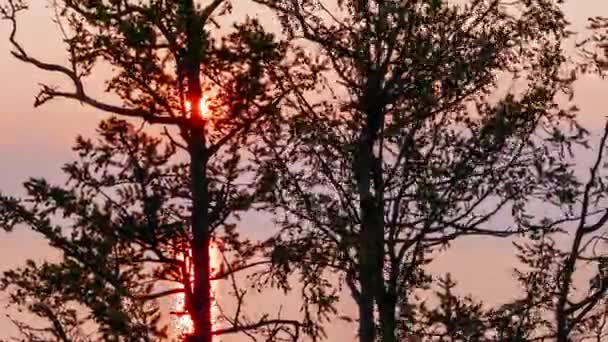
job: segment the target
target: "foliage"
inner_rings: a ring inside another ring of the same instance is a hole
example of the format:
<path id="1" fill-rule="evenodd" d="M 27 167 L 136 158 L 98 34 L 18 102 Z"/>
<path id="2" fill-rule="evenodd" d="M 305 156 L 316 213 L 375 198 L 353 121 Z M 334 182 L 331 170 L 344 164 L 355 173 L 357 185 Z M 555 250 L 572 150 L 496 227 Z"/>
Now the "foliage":
<path id="1" fill-rule="evenodd" d="M 191 237 L 188 227 L 192 200 L 188 176 L 189 163 L 183 162 L 172 144 L 146 134 L 124 121 L 111 119 L 100 124 L 98 140 L 78 138 L 74 149 L 80 159 L 63 167 L 68 180 L 66 186 L 55 186 L 42 179 L 31 179 L 24 184 L 28 196 L 22 199 L 0 196 L 0 227 L 7 229 L 30 229 L 39 234 L 55 249 L 62 253 L 60 261 L 36 263 L 31 260 L 23 267 L 5 272 L 0 280 L 0 288 L 9 294 L 9 305 L 22 308 L 49 323 L 46 327 L 14 321 L 24 334 L 22 341 L 156 341 L 167 338 L 168 317 L 159 311 L 158 299 L 188 291 L 192 274 L 189 241 Z M 239 169 L 233 168 L 231 173 L 210 174 L 210 181 L 223 197 L 213 197 L 213 239 L 221 242 L 223 267 L 213 271 L 214 278 L 237 282 L 236 274 L 270 262 L 263 258 L 264 242 L 256 242 L 240 237 L 232 220 L 241 212 L 249 208 L 253 195 L 234 181 Z M 276 341 L 298 334 L 301 325 L 296 321 L 280 318 L 272 319 L 269 313 L 259 312 L 249 313 L 246 309 L 246 297 L 248 282 L 235 284 L 238 308 L 223 308 L 220 298 L 217 303 L 221 308 L 216 334 L 246 332 L 254 335 L 261 328 Z"/>
<path id="2" fill-rule="evenodd" d="M 166 125 L 164 135 L 170 141 L 169 154 L 183 151 L 188 161 L 170 170 L 157 171 L 165 161 L 162 155 L 150 156 L 155 146 L 138 146 L 138 135 L 128 135 L 125 139 L 135 139 L 132 147 L 143 147 L 142 152 L 121 150 L 125 156 L 159 158 L 150 160 L 151 165 L 124 164 L 133 168 L 133 175 L 119 173 L 97 174 L 107 168 L 116 168 L 112 149 L 128 143 L 111 140 L 96 148 L 83 140 L 79 149 L 90 161 L 66 170 L 84 190 L 77 188 L 76 200 L 90 201 L 97 188 L 120 186 L 121 182 L 137 182 L 142 186 L 139 190 L 133 185 L 107 195 L 107 202 L 117 196 L 123 206 L 108 212 L 107 205 L 77 208 L 86 212 L 96 210 L 110 221 L 124 209 L 128 214 L 137 201 L 141 202 L 141 212 L 130 221 L 114 223 L 113 230 L 122 225 L 138 224 L 143 220 L 155 229 L 149 236 L 130 236 L 137 239 L 145 238 L 161 244 L 158 253 L 174 252 L 178 244 L 190 246 L 193 282 L 181 279 L 188 313 L 194 320 L 193 341 L 211 341 L 209 246 L 216 230 L 221 229 L 228 239 L 235 237 L 234 219 L 253 203 L 253 191 L 237 184 L 250 181 L 251 166 L 242 161 L 245 146 L 254 145 L 256 132 L 276 114 L 277 106 L 285 92 L 275 80 L 290 68 L 286 63 L 287 46 L 265 31 L 258 21 L 250 18 L 231 26 L 219 25 L 232 12 L 230 1 L 214 0 L 202 5 L 192 0 L 167 1 L 107 0 L 56 0 L 51 5 L 69 57 L 66 64 L 54 64 L 31 54 L 18 38 L 18 15 L 28 7 L 24 0 L 5 0 L 0 13 L 10 25 L 9 41 L 15 58 L 42 71 L 62 76 L 69 81 L 72 90 L 43 83 L 35 101 L 35 107 L 57 99 L 74 100 L 106 113 L 128 118 L 142 119 L 147 123 Z M 258 330 L 273 336 L 279 331 L 289 334 L 301 326 L 292 321 L 272 320 L 264 316 L 260 321 L 248 322 L 236 316 L 227 332 Z M 90 92 L 86 85 L 94 73 L 105 76 L 106 91 L 119 99 L 117 104 Z M 60 207 L 52 210 L 74 210 L 60 205 L 77 205 L 55 200 L 53 188 L 43 183 L 34 187 L 44 192 L 37 199 Z M 162 277 L 184 277 L 179 263 L 166 270 Z M 147 244 L 142 250 L 125 250 L 122 258 L 129 259 L 129 253 L 142 253 L 144 259 L 148 257 Z M 7 224 L 24 219 L 6 208 Z M 89 243 L 107 243 L 114 248 L 113 236 L 103 236 Z M 109 131 L 133 130 L 124 125 L 109 123 Z M 163 245 L 166 232 L 182 234 L 177 241 L 169 234 L 170 245 Z M 31 210 L 26 216 L 48 214 L 35 212 L 36 207 L 22 208 L 18 205 L 14 210 Z M 242 243 L 233 252 L 237 255 L 250 246 Z M 163 172 L 181 180 L 171 184 Z M 241 263 L 236 269 L 248 268 Z M 205 103 L 209 112 L 200 107 Z M 162 218 L 171 222 L 156 222 Z"/>
<path id="3" fill-rule="evenodd" d="M 547 212 L 557 212 L 556 216 L 536 217 L 527 223 L 533 232 L 520 242 L 514 243 L 519 261 L 515 271 L 515 276 L 523 291 L 513 300 L 492 309 L 468 297 L 461 297 L 454 293 L 455 284 L 449 276 L 444 279 L 439 279 L 437 297 L 439 304 L 429 307 L 424 302 L 418 305 L 417 322 L 405 328 L 428 341 L 555 341 L 559 342 L 582 341 L 602 341 L 608 336 L 606 302 L 608 287 L 606 280 L 606 225 L 608 213 L 605 203 L 606 194 L 605 167 L 606 142 L 608 137 L 608 125 L 597 147 L 597 157 L 589 171 L 588 180 L 574 185 L 572 200 L 545 204 Z"/>
<path id="4" fill-rule="evenodd" d="M 148 136 L 124 121 L 113 119 L 102 123 L 99 142 L 79 139 L 76 148 L 81 160 L 63 168 L 71 181 L 61 188 L 40 180 L 28 180 L 25 200 L 1 196 L 0 225 L 8 230 L 24 225 L 43 235 L 62 255 L 60 262 L 28 263 L 25 267 L 5 273 L 0 287 L 9 293 L 11 302 L 48 321 L 46 331 L 15 321 L 26 340 L 110 340 L 123 341 L 165 338 L 155 299 L 183 291 L 198 330 L 205 330 L 208 263 L 207 247 L 213 238 L 223 242 L 227 265 L 212 277 L 230 280 L 237 303 L 234 316 L 223 316 L 229 327 L 215 333 L 260 334 L 270 340 L 297 340 L 302 332 L 315 338 L 323 335 L 322 325 L 334 317 L 342 285 L 348 288 L 358 307 L 359 339 L 363 342 L 410 340 L 525 341 L 548 337 L 563 342 L 603 329 L 604 256 L 583 254 L 593 241 L 604 241 L 598 233 L 606 217 L 591 225 L 585 221 L 602 212 L 589 210 L 590 198 L 603 199 L 603 185 L 596 176 L 598 165 L 586 185 L 576 179 L 568 155 L 575 145 L 586 146 L 586 131 L 577 124 L 572 89 L 579 68 L 571 62 L 561 46 L 572 36 L 558 0 L 473 0 L 463 3 L 434 0 L 337 1 L 334 5 L 315 0 L 254 0 L 276 13 L 288 40 L 278 41 L 253 18 L 233 25 L 225 36 L 213 29 L 233 10 L 228 0 L 214 0 L 201 7 L 191 0 L 57 0 L 54 7 L 69 57 L 68 65 L 51 64 L 30 54 L 17 39 L 17 13 L 28 8 L 22 0 L 8 0 L 0 13 L 11 25 L 10 41 L 14 57 L 39 69 L 65 76 L 74 88 L 70 91 L 46 83 L 36 98 L 37 106 L 54 99 L 74 99 L 104 112 L 165 125 L 164 140 Z M 436 279 L 426 266 L 455 239 L 467 236 L 511 237 L 524 232 L 532 241 L 517 245 L 520 261 L 530 269 L 516 271 L 525 296 L 497 308 L 486 308 L 472 298 L 457 296 L 452 278 Z M 250 275 L 256 289 L 268 285 L 290 291 L 294 273 L 301 280 L 302 320 L 246 316 L 242 308 L 246 292 L 233 274 L 267 265 Z M 241 213 L 261 207 L 271 212 L 281 231 L 260 244 L 240 237 L 235 222 Z M 581 260 L 600 265 L 582 302 L 573 298 L 573 276 Z M 106 91 L 118 96 L 119 104 L 100 101 L 85 88 L 87 79 L 102 71 L 106 76 Z M 568 212 L 566 219 L 536 219 L 526 207 L 538 200 Z M 554 241 L 567 222 L 579 222 L 571 251 L 561 249 Z M 594 47 L 605 53 L 604 19 L 592 19 Z M 438 306 L 420 301 L 415 293 L 429 290 L 437 285 Z M 599 69 L 605 68 L 602 54 L 583 50 Z M 161 282 L 178 282 L 180 289 L 157 292 Z M 510 212 L 513 222 L 496 226 L 495 217 Z M 206 117 L 199 106 L 202 98 L 213 115 Z M 94 334 L 85 331 L 86 322 L 95 322 Z M 191 341 L 209 341 L 199 333 Z"/>
<path id="5" fill-rule="evenodd" d="M 604 73 L 608 67 L 608 18 L 600 16 L 589 18 L 589 23 L 588 27 L 591 32 L 591 36 L 578 44 L 578 46 L 581 50 L 582 54 L 586 57 L 600 74 Z"/>
<path id="6" fill-rule="evenodd" d="M 606 193 L 605 180 L 605 164 L 606 143 L 608 135 L 607 125 L 600 142 L 597 146 L 597 157 L 589 171 L 589 175 L 584 183 L 579 183 L 574 191 L 573 202 L 553 204 L 560 214 L 558 217 L 540 219 L 534 224 L 542 228 L 543 235 L 534 237 L 531 241 L 516 245 L 522 266 L 516 273 L 524 289 L 526 300 L 520 300 L 519 321 L 527 321 L 528 325 L 521 329 L 529 337 L 550 339 L 560 342 L 593 340 L 598 341 L 605 339 L 607 335 L 606 322 L 608 318 L 605 306 L 608 284 L 605 280 L 606 254 L 605 250 L 606 236 L 605 227 L 608 220 L 608 209 L 605 204 Z"/>
<path id="7" fill-rule="evenodd" d="M 359 340 L 373 342 L 378 334 L 384 342 L 399 340 L 398 327 L 412 326 L 417 318 L 408 315 L 406 323 L 395 319 L 397 311 L 412 312 L 410 300 L 417 289 L 425 289 L 433 278 L 425 270 L 434 253 L 448 246 L 453 239 L 467 235 L 503 237 L 529 230 L 524 207 L 536 197 L 568 200 L 571 194 L 566 191 L 574 181 L 564 157 L 573 144 L 583 144 L 586 133 L 576 122 L 576 107 L 560 105 L 572 98 L 571 84 L 576 78 L 576 66 L 570 64 L 561 44 L 571 35 L 559 1 L 522 1 L 510 2 L 476 0 L 457 4 L 445 1 L 338 1 L 335 7 L 320 1 L 258 0 L 276 12 L 289 38 L 302 38 L 310 48 L 309 69 L 289 78 L 295 81 L 304 75 L 317 80 L 315 89 L 296 88 L 285 104 L 283 126 L 264 135 L 270 147 L 254 152 L 265 169 L 262 178 L 276 179 L 275 193 L 267 199 L 283 229 L 275 241 L 293 255 L 286 259 L 306 274 L 305 281 L 315 282 L 318 274 L 336 272 L 353 295 L 359 309 Z M 511 209 L 514 223 L 493 227 L 492 218 Z M 338 286 L 322 287 L 330 300 Z M 511 82 L 509 90 L 499 86 Z"/>

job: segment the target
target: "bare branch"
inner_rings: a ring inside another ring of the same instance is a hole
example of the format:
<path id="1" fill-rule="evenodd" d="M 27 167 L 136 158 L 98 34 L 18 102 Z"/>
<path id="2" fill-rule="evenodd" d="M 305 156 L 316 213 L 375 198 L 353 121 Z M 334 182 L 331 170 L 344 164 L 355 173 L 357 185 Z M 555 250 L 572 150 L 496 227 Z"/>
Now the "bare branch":
<path id="1" fill-rule="evenodd" d="M 11 22 L 11 32 L 9 36 L 9 41 L 14 49 L 11 53 L 14 57 L 21 61 L 34 66 L 41 70 L 59 74 L 68 77 L 71 81 L 75 89 L 75 92 L 66 92 L 57 90 L 49 86 L 43 85 L 41 90 L 35 101 L 35 106 L 39 106 L 54 98 L 64 98 L 76 100 L 108 113 L 129 117 L 134 117 L 141 118 L 151 123 L 178 125 L 183 125 L 187 123 L 186 119 L 179 117 L 172 117 L 158 116 L 152 111 L 139 108 L 127 108 L 106 103 L 97 100 L 91 97 L 86 93 L 84 85 L 80 77 L 77 72 L 59 64 L 48 63 L 29 55 L 16 38 L 17 30 L 17 23 L 16 16 L 18 12 L 26 8 L 26 7 L 15 0 L 8 0 L 8 8 L 4 7 L 0 7 L 0 14 L 2 14 L 2 18 Z"/>

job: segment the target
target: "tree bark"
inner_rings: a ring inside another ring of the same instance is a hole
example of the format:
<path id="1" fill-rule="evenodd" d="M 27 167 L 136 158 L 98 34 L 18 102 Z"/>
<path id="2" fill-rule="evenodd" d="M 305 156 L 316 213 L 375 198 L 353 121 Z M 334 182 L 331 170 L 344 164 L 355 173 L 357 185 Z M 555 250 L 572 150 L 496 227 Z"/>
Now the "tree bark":
<path id="1" fill-rule="evenodd" d="M 391 296 L 379 302 L 379 308 L 380 326 L 382 334 L 382 342 L 397 342 L 396 336 L 395 334 L 397 330 L 396 319 L 396 297 Z"/>
<path id="2" fill-rule="evenodd" d="M 384 226 L 382 202 L 372 194 L 372 187 L 371 176 L 373 172 L 373 140 L 372 135 L 368 130 L 360 141 L 358 160 L 355 171 L 360 199 L 360 208 L 362 219 L 359 247 L 359 280 L 361 287 L 361 296 L 359 304 L 359 334 L 360 342 L 375 342 L 376 336 L 374 305 L 377 301 L 378 295 L 383 288 L 383 278 L 382 273 L 383 267 Z"/>
<path id="3" fill-rule="evenodd" d="M 191 169 L 193 202 L 192 209 L 192 239 L 191 246 L 194 270 L 194 281 L 191 302 L 191 315 L 194 326 L 194 332 L 190 342 L 212 342 L 211 294 L 209 245 L 210 237 L 208 216 L 209 198 L 207 189 L 206 166 L 206 158 L 203 137 L 203 129 L 191 129 L 192 134 L 190 147 L 191 159 Z"/>
<path id="4" fill-rule="evenodd" d="M 191 247 L 194 277 L 189 310 L 193 323 L 193 334 L 187 338 L 189 342 L 212 342 L 212 330 L 210 268 L 210 257 L 209 253 L 210 237 L 210 223 L 208 219 L 209 203 L 208 183 L 206 173 L 208 158 L 205 137 L 205 128 L 200 106 L 202 95 L 200 75 L 200 69 L 203 59 L 204 39 L 203 22 L 195 10 L 193 0 L 185 0 L 183 9 L 186 28 L 187 49 L 184 58 L 186 58 L 184 65 L 187 83 L 187 100 L 190 104 L 189 151 L 191 162 L 190 170 L 192 198 L 192 209 L 191 224 L 192 234 Z"/>
<path id="5" fill-rule="evenodd" d="M 364 222 L 361 229 L 359 252 L 359 280 L 361 288 L 359 307 L 359 338 L 360 342 L 375 342 L 375 338 L 374 299 L 374 271 L 373 234 L 372 228 Z M 365 206 L 362 202 L 361 208 L 363 213 L 364 219 L 366 215 Z"/>
<path id="6" fill-rule="evenodd" d="M 384 235 L 383 208 L 379 205 L 374 197 L 370 196 L 361 200 L 362 224 L 359 249 L 360 265 L 359 275 L 361 287 L 361 299 L 359 307 L 360 312 L 360 342 L 375 342 L 376 337 L 375 312 L 375 308 L 374 304 L 378 302 L 384 289 L 383 266 L 383 257 Z"/>

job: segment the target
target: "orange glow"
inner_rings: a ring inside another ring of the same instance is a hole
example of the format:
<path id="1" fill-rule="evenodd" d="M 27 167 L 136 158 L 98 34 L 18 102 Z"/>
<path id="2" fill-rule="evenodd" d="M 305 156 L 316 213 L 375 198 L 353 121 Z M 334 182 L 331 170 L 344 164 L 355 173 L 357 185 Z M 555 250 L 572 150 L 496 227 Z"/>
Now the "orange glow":
<path id="1" fill-rule="evenodd" d="M 180 314 L 174 317 L 173 324 L 175 332 L 178 336 L 184 336 L 193 333 L 193 322 L 189 314 Z M 222 263 L 222 257 L 217 243 L 211 241 L 209 249 L 211 274 L 213 276 L 220 272 L 220 268 Z M 217 285 L 215 281 L 211 281 L 211 286 L 212 304 L 211 308 L 212 326 L 215 329 L 218 322 L 219 309 L 216 300 L 216 290 Z M 182 292 L 175 296 L 174 307 L 175 312 L 185 312 L 185 296 Z M 191 251 L 189 250 L 189 254 L 186 260 L 187 264 L 191 259 Z M 193 282 L 194 278 L 191 271 L 191 283 Z M 191 263 L 188 267 L 192 268 Z M 182 260 L 185 259 L 181 255 Z"/>
<path id="2" fill-rule="evenodd" d="M 209 109 L 207 101 L 204 97 L 201 97 L 199 106 L 200 108 L 202 118 L 207 119 L 211 117 L 211 112 Z M 185 103 L 186 114 L 189 118 L 192 109 L 191 102 L 187 99 Z"/>

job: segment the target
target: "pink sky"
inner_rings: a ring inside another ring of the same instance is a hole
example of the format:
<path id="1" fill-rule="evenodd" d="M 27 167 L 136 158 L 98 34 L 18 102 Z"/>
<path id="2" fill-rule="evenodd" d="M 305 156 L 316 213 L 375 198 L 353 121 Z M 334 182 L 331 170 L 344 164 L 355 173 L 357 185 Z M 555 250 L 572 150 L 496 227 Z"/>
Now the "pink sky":
<path id="1" fill-rule="evenodd" d="M 58 100 L 35 110 L 32 105 L 38 82 L 53 81 L 47 75 L 37 72 L 31 67 L 14 60 L 9 54 L 8 27 L 4 21 L 0 26 L 0 73 L 4 81 L 0 83 L 0 126 L 2 133 L 0 137 L 0 191 L 10 194 L 19 194 L 21 182 L 30 176 L 44 176 L 52 180 L 60 180 L 59 166 L 73 158 L 70 148 L 76 134 L 90 134 L 104 115 L 72 102 Z M 499 302 L 514 294 L 514 286 L 510 274 L 512 251 L 508 242 L 484 242 L 477 240 L 467 240 L 457 244 L 447 257 L 439 258 L 434 266 L 438 271 L 454 273 L 462 288 L 489 302 Z M 48 60 L 62 62 L 64 57 L 56 27 L 50 21 L 49 13 L 41 4 L 47 1 L 31 0 L 33 8 L 21 18 L 19 36 L 34 56 L 43 56 Z M 608 113 L 608 81 L 603 82 L 594 77 L 588 77 L 578 82 L 577 102 L 582 110 L 582 121 L 590 130 L 603 127 L 604 118 Z M 0 231 L 0 270 L 20 265 L 27 258 L 41 259 L 49 256 L 49 249 L 31 233 L 19 232 L 8 235 Z M 573 23 L 580 29 L 588 16 L 608 15 L 608 1 L 596 0 L 570 1 L 567 12 Z M 0 298 L 0 339 L 15 331 L 4 317 L 4 302 Z M 346 336 L 353 336 L 351 330 L 344 331 L 344 326 L 335 326 L 331 331 L 330 340 L 347 341 Z M 254 219 L 252 226 L 246 228 L 254 231 L 264 231 L 267 227 L 261 219 L 256 226 Z M 586 168 L 593 154 L 581 155 L 581 168 Z M 242 13 L 257 14 L 255 8 L 241 8 Z M 99 82 L 90 85 L 99 87 Z"/>

